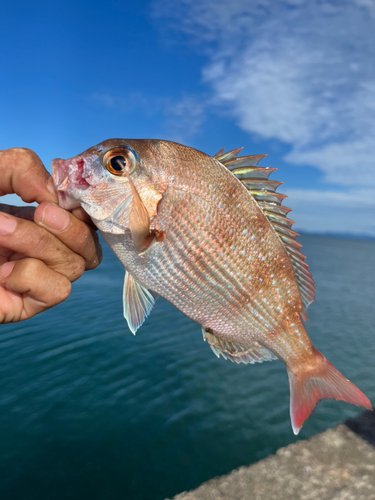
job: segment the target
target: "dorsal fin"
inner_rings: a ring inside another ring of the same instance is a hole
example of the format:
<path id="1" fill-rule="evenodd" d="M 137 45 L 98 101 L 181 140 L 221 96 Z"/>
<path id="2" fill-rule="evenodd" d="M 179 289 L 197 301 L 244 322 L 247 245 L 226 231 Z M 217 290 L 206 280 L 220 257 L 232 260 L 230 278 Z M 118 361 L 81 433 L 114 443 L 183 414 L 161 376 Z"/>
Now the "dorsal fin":
<path id="1" fill-rule="evenodd" d="M 276 190 L 282 183 L 275 181 L 269 180 L 269 175 L 278 169 L 263 167 L 258 167 L 259 161 L 267 155 L 257 155 L 237 157 L 241 149 L 237 149 L 223 155 L 223 149 L 214 157 L 226 167 L 242 182 L 252 195 L 271 223 L 276 231 L 291 261 L 293 267 L 302 301 L 303 309 L 302 317 L 306 318 L 305 312 L 309 304 L 315 300 L 315 284 L 307 265 L 305 262 L 305 256 L 300 252 L 301 245 L 294 239 L 300 235 L 291 229 L 294 222 L 286 216 L 292 210 L 281 205 L 286 196 L 276 192 Z"/>
<path id="2" fill-rule="evenodd" d="M 224 148 L 217 153 L 214 157 L 215 158 L 222 163 L 225 161 L 225 162 L 233 160 L 235 160 L 240 152 L 243 148 L 243 147 L 233 150 L 228 152 L 229 153 L 224 153 Z"/>
<path id="3" fill-rule="evenodd" d="M 214 155 L 213 157 L 216 158 L 220 157 L 223 153 L 225 149 L 226 148 L 222 148 L 219 152 Z"/>

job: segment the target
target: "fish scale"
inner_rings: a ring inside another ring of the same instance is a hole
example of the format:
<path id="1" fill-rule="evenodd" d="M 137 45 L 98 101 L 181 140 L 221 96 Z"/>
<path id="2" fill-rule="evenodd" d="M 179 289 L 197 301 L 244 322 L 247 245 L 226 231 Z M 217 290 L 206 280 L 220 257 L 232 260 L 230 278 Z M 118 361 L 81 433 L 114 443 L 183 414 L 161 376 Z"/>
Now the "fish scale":
<path id="1" fill-rule="evenodd" d="M 251 363 L 280 358 L 286 365 L 291 393 L 290 408 L 293 429 L 296 434 L 321 398 L 339 399 L 370 408 L 371 404 L 364 394 L 337 371 L 311 343 L 301 318 L 307 319 L 305 310 L 315 297 L 314 282 L 295 239 L 298 234 L 290 228 L 295 223 L 286 217 L 291 210 L 281 205 L 286 196 L 276 192 L 281 183 L 267 178 L 276 170 L 257 166 L 264 155 L 238 157 L 241 148 L 224 154 L 222 149 L 214 158 L 188 147 L 167 141 L 110 139 L 69 160 L 54 160 L 52 170 L 61 206 L 67 210 L 81 205 L 91 217 L 105 239 L 126 269 L 123 294 L 124 315 L 133 334 L 141 325 L 153 307 L 155 294 L 159 294 L 202 327 L 203 335 L 215 354 L 235 362 Z"/>
<path id="2" fill-rule="evenodd" d="M 200 199 L 194 192 L 185 194 L 183 201 L 179 198 L 177 203 L 167 203 L 167 207 L 176 207 L 172 216 L 165 214 L 161 204 L 159 217 L 164 220 L 163 229 L 168 235 L 157 249 L 157 258 L 152 260 L 157 263 L 148 269 L 146 265 L 138 275 L 141 282 L 176 306 L 195 321 L 211 328 L 225 340 L 234 339 L 246 344 L 252 338 L 257 338 L 260 334 L 267 335 L 268 331 L 263 324 L 272 321 L 276 328 L 281 313 L 277 309 L 280 303 L 280 296 L 273 294 L 273 301 L 265 307 L 256 297 L 258 290 L 269 288 L 266 282 L 253 279 L 251 283 L 255 293 L 251 293 L 248 274 L 263 274 L 261 269 L 252 271 L 245 256 L 235 254 L 227 244 L 230 231 L 237 224 L 244 226 L 246 222 L 241 222 L 241 218 L 233 217 L 227 218 L 228 213 L 217 209 L 205 200 Z M 195 254 L 191 250 L 197 241 L 201 249 L 206 249 L 205 256 L 206 265 L 211 269 L 215 265 L 218 271 L 214 275 L 217 281 L 214 287 L 208 280 L 201 278 L 204 276 L 190 256 Z M 229 245 L 236 242 L 236 235 L 240 253 L 242 248 L 258 257 L 260 252 L 266 253 L 266 247 L 258 248 L 250 236 L 240 236 L 233 232 Z M 217 243 L 217 250 L 212 254 L 212 248 L 208 246 L 205 236 L 212 227 L 216 228 L 215 239 L 207 240 L 210 245 Z M 193 223 L 187 208 L 193 204 L 195 211 L 210 216 L 201 217 Z M 127 267 L 130 273 L 140 272 L 140 262 L 135 262 Z M 164 267 L 168 272 L 164 274 L 155 272 L 159 262 L 164 262 Z M 238 310 L 238 302 L 243 304 L 248 297 L 249 305 Z M 266 266 L 270 276 L 273 268 L 261 261 L 261 267 Z M 258 311 L 258 318 L 250 313 L 251 306 Z M 185 291 L 190 299 L 181 300 L 180 295 Z M 276 237 L 264 231 L 265 240 Z M 202 302 L 200 295 L 204 292 L 208 299 Z M 165 195 L 173 197 L 177 195 L 172 192 Z M 186 287 L 190 284 L 189 288 L 182 290 L 182 284 Z M 171 284 L 175 285 L 171 294 Z M 248 266 L 243 273 L 244 264 Z M 210 308 L 210 316 L 206 313 Z M 281 345 L 278 350 L 282 351 Z"/>

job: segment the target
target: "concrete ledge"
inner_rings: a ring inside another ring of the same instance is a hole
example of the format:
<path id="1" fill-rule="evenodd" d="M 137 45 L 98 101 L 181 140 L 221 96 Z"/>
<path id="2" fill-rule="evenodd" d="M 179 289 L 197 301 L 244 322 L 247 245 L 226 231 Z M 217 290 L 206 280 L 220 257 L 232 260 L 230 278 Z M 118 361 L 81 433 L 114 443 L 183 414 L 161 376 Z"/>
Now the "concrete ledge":
<path id="1" fill-rule="evenodd" d="M 195 490 L 177 495 L 172 500 L 340 500 L 375 500 L 375 412 L 367 411 L 356 419 L 350 420 L 321 434 L 278 450 L 276 454 L 249 466 L 240 468 L 227 475 L 210 480 Z"/>

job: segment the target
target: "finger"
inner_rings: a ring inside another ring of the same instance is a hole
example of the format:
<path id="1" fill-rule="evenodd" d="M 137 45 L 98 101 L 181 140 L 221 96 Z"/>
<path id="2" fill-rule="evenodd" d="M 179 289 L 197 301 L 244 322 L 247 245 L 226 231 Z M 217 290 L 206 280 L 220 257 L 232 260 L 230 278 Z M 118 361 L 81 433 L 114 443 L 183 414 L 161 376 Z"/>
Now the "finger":
<path id="1" fill-rule="evenodd" d="M 0 212 L 2 212 L 7 213 L 19 218 L 32 221 L 34 220 L 34 214 L 36 207 L 32 206 L 25 207 L 21 207 L 3 204 L 0 203 Z"/>
<path id="2" fill-rule="evenodd" d="M 69 280 L 59 273 L 54 271 L 41 261 L 36 259 L 28 258 L 15 263 L 11 262 L 7 263 L 0 267 L 0 284 L 6 289 L 2 289 L 0 309 L 0 323 L 8 323 L 27 319 L 45 310 L 58 304 L 63 301 L 69 296 L 71 289 L 71 284 Z"/>
<path id="3" fill-rule="evenodd" d="M 0 212 L 7 213 L 19 218 L 26 220 L 33 221 L 34 217 L 35 207 L 31 206 L 25 207 L 20 207 L 3 204 L 0 204 Z M 26 257 L 25 255 L 21 254 L 14 254 L 13 250 L 2 247 L 0 247 L 0 265 L 11 260 L 19 260 Z"/>
<path id="4" fill-rule="evenodd" d="M 98 237 L 95 231 L 84 222 L 78 219 L 73 215 L 56 205 L 49 203 L 42 203 L 35 211 L 34 217 L 35 223 L 45 228 L 53 234 L 62 242 L 75 253 L 81 256 L 85 262 L 85 270 L 93 269 L 98 266 L 102 259 L 102 252 Z"/>
<path id="5" fill-rule="evenodd" d="M 32 222 L 16 218 L 8 214 L 0 213 L 0 248 L 10 249 L 16 254 L 26 255 L 32 258 L 42 260 L 49 268 L 62 274 L 71 281 L 74 281 L 82 275 L 85 269 L 85 262 L 83 258 L 71 250 L 62 242 L 47 230 Z"/>
<path id="6" fill-rule="evenodd" d="M 57 196 L 52 179 L 39 158 L 35 153 L 30 150 L 22 148 L 14 148 L 6 150 L 0 151 L 0 196 L 14 193 L 20 196 L 27 203 L 48 201 L 57 202 Z"/>
<path id="7" fill-rule="evenodd" d="M 72 214 L 77 218 L 90 225 L 96 232 L 97 228 L 96 225 L 94 223 L 91 219 L 89 215 L 86 213 L 82 207 L 77 207 L 79 208 L 75 208 L 72 210 Z"/>
<path id="8" fill-rule="evenodd" d="M 4 264 L 6 262 L 11 261 L 15 261 L 20 260 L 27 257 L 26 255 L 18 253 L 16 253 L 11 249 L 6 248 L 0 246 L 0 265 Z"/>
<path id="9" fill-rule="evenodd" d="M 2 247 L 0 247 L 0 265 L 4 264 L 4 263 L 9 261 L 14 253 L 12 250 Z M 14 259 L 17 260 L 19 259 Z"/>

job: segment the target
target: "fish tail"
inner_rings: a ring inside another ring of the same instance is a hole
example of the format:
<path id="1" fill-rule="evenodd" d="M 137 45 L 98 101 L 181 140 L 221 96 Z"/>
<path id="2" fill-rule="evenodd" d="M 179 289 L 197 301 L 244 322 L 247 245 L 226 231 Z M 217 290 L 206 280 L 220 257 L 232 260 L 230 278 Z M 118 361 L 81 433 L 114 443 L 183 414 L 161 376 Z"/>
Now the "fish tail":
<path id="1" fill-rule="evenodd" d="M 313 411 L 316 405 L 321 399 L 330 398 L 337 400 L 342 400 L 349 403 L 367 408 L 372 410 L 372 406 L 366 395 L 347 379 L 318 351 L 314 348 L 314 359 L 307 369 L 298 371 L 297 373 L 288 368 L 288 373 L 290 389 L 290 409 L 291 421 L 294 434 L 298 434 L 303 424 Z"/>

